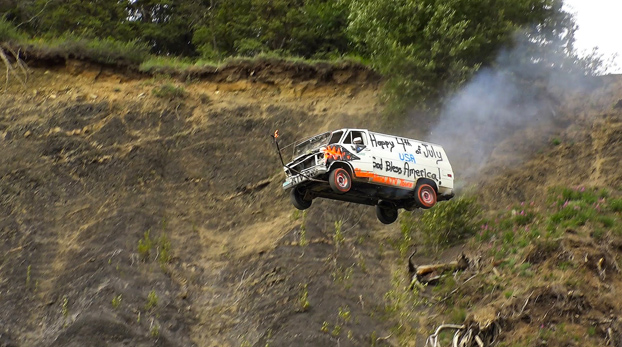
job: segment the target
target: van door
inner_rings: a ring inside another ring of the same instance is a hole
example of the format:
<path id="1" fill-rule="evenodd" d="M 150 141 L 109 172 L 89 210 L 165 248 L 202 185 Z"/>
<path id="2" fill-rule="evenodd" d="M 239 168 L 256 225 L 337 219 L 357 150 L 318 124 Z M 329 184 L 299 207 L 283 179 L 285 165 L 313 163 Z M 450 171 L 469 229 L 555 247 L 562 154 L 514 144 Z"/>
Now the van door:
<path id="1" fill-rule="evenodd" d="M 342 144 L 344 148 L 352 153 L 357 159 L 351 161 L 354 171 L 354 176 L 357 178 L 367 178 L 371 176 L 373 171 L 372 160 L 369 153 L 370 153 L 369 140 L 367 132 L 362 130 L 349 130 L 343 139 Z"/>

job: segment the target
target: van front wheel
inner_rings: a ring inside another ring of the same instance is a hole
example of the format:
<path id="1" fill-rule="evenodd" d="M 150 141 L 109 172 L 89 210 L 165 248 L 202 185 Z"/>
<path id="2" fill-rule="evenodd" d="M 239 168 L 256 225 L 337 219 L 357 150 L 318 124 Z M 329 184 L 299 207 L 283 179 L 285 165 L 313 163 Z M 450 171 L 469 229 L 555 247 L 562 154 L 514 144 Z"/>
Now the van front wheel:
<path id="1" fill-rule="evenodd" d="M 377 217 L 381 223 L 386 224 L 391 224 L 397 220 L 398 214 L 398 209 L 392 204 L 388 202 L 384 201 L 380 201 L 376 207 L 376 213 Z"/>
<path id="2" fill-rule="evenodd" d="M 305 193 L 304 192 L 300 192 L 297 187 L 293 187 L 290 193 L 290 200 L 296 209 L 300 210 L 304 210 L 308 209 L 311 205 L 312 204 L 312 200 L 305 200 L 304 197 Z"/>
<path id="3" fill-rule="evenodd" d="M 343 168 L 336 168 L 330 172 L 329 177 L 329 183 L 332 190 L 337 193 L 341 194 L 345 193 L 349 191 L 351 187 L 352 181 L 351 177 L 348 171 Z"/>
<path id="4" fill-rule="evenodd" d="M 428 209 L 432 207 L 436 204 L 437 200 L 437 195 L 435 190 L 430 184 L 426 183 L 418 183 L 415 189 L 415 199 L 417 203 L 420 207 L 424 209 Z"/>

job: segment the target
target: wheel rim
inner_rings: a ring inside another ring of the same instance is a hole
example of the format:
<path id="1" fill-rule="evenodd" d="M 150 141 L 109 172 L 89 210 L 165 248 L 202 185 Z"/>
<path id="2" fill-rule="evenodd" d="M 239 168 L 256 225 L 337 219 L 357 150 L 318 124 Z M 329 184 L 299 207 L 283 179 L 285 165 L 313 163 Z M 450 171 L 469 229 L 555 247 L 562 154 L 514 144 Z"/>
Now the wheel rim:
<path id="1" fill-rule="evenodd" d="M 341 173 L 343 172 L 338 172 L 336 175 L 335 180 L 339 188 L 344 189 L 345 189 L 348 187 L 349 181 L 345 174 Z"/>
<path id="2" fill-rule="evenodd" d="M 424 188 L 423 188 L 420 194 L 421 201 L 425 204 L 428 205 L 433 205 L 435 200 L 433 192 L 428 188 L 426 187 Z"/>

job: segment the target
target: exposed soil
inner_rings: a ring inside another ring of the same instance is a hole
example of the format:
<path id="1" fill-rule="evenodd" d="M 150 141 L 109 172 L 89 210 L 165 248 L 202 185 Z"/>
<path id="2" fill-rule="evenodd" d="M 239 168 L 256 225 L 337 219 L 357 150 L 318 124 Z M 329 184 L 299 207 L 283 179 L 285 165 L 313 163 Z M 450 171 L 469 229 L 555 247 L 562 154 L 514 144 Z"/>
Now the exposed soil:
<path id="1" fill-rule="evenodd" d="M 294 210 L 281 186 L 284 175 L 269 135 L 279 128 L 283 145 L 309 135 L 341 127 L 382 128 L 378 77 L 361 67 L 284 66 L 268 61 L 250 67 L 247 63 L 175 78 L 154 77 L 76 61 L 58 62 L 49 60 L 33 68 L 26 89 L 14 82 L 0 94 L 0 298 L 0 346 L 298 346 L 423 345 L 431 323 L 421 322 L 418 338 L 406 342 L 397 338 L 401 320 L 386 309 L 391 296 L 406 290 L 408 283 L 395 284 L 397 278 L 407 278 L 407 260 L 394 246 L 400 235 L 399 223 L 386 227 L 376 221 L 372 207 L 318 200 L 306 215 Z M 490 209 L 538 197 L 539 191 L 558 185 L 622 186 L 622 108 L 615 106 L 620 99 L 621 78 L 608 77 L 600 91 L 564 105 L 564 117 L 545 131 L 560 137 L 560 145 L 533 146 L 533 141 L 512 138 L 498 146 L 481 187 L 481 202 Z M 567 330 L 597 326 L 587 345 L 602 345 L 609 336 L 622 334 L 618 314 L 622 308 L 616 290 L 622 285 L 617 263 L 621 246 L 594 242 L 586 235 L 569 233 L 556 247 L 535 244 L 527 261 L 543 270 L 559 271 L 558 262 L 572 259 L 577 265 L 573 271 L 586 282 L 571 290 L 535 280 L 532 293 L 521 293 L 510 301 L 497 301 L 474 279 L 458 291 L 474 304 L 465 321 L 487 330 L 486 319 L 501 327 L 501 341 L 517 344 L 540 327 L 565 322 Z M 518 166 L 503 160 L 503 147 L 526 146 L 526 161 Z M 459 276 L 492 276 L 494 265 L 483 260 Z M 459 247 L 420 262 L 453 259 L 463 248 Z M 156 93 L 172 86 L 183 95 Z M 476 260 L 479 247 L 471 247 L 469 256 Z M 413 312 L 428 312 L 430 308 L 412 306 Z M 609 260 L 595 269 L 602 256 Z M 604 279 L 600 273 L 603 265 L 608 273 Z"/>

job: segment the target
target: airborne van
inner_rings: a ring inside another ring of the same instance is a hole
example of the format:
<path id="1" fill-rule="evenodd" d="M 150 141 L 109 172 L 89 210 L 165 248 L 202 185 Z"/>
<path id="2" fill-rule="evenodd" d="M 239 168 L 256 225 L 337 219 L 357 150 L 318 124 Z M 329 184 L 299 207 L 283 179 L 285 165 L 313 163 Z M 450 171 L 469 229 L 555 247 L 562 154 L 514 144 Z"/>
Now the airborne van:
<path id="1" fill-rule="evenodd" d="M 309 208 L 314 198 L 325 198 L 375 206 L 378 219 L 385 224 L 393 223 L 397 219 L 399 207 L 410 211 L 416 208 L 431 208 L 439 201 L 451 199 L 454 195 L 453 188 L 454 174 L 444 149 L 439 145 L 396 136 L 377 133 L 363 129 L 341 129 L 317 135 L 295 144 L 293 152 L 293 160 L 284 166 L 286 178 L 282 188 L 290 190 L 291 201 L 296 208 L 303 210 Z"/>

